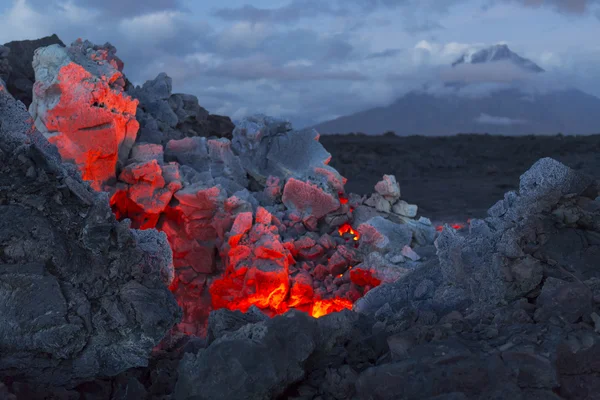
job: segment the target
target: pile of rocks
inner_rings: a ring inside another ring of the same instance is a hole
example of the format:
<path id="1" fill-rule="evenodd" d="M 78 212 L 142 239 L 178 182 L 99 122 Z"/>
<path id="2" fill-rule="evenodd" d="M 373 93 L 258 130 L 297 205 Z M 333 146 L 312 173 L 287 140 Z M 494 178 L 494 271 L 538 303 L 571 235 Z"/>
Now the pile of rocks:
<path id="1" fill-rule="evenodd" d="M 318 316 L 352 306 L 353 302 L 381 282 L 390 282 L 407 273 L 421 257 L 412 248 L 432 246 L 435 232 L 427 219 L 414 220 L 417 207 L 400 200 L 400 188 L 392 175 L 376 185 L 376 193 L 368 200 L 353 196 L 347 199 L 344 190 L 345 178 L 327 164 L 331 157 L 318 141 L 320 135 L 313 129 L 295 131 L 288 122 L 261 115 L 245 118 L 233 130 L 231 137 L 204 136 L 210 124 L 207 112 L 199 106 L 195 96 L 171 94 L 171 80 L 164 72 L 140 87 L 128 87 L 122 72 L 123 65 L 111 45 L 97 46 L 79 39 L 68 47 L 53 45 L 35 50 L 33 61 L 36 78 L 30 110 L 36 126 L 58 149 L 64 160 L 75 164 L 94 189 L 108 192 L 113 210 L 119 219 L 130 218 L 135 228 L 155 228 L 167 234 L 174 255 L 175 279 L 171 287 L 184 311 L 184 318 L 178 329 L 202 336 L 211 306 L 243 310 L 255 305 L 272 315 L 294 307 Z"/>

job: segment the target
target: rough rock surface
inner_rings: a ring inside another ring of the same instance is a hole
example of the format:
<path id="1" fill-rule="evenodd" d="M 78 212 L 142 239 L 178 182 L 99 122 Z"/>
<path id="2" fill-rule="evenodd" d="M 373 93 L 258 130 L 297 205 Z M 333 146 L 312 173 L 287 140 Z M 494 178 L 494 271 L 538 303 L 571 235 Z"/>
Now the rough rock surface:
<path id="1" fill-rule="evenodd" d="M 160 73 L 155 79 L 147 81 L 141 86 L 127 88 L 128 95 L 139 100 L 139 106 L 137 112 L 137 118 L 140 123 L 140 132 L 138 138 L 138 142 L 152 143 L 166 145 L 169 140 L 179 140 L 188 137 L 214 137 L 231 139 L 234 125 L 229 117 L 210 114 L 207 110 L 200 106 L 195 95 L 172 93 L 172 79 L 165 73 Z"/>
<path id="2" fill-rule="evenodd" d="M 36 75 L 32 102 L 29 109 L 35 121 L 36 127 L 47 137 L 49 141 L 57 146 L 64 160 L 74 162 L 80 169 L 83 179 L 90 181 L 94 189 L 100 190 L 110 181 L 115 181 L 118 166 L 126 161 L 137 134 L 139 125 L 135 117 L 137 101 L 123 94 L 125 81 L 121 71 L 123 64 L 115 55 L 116 50 L 109 44 L 102 46 L 96 46 L 87 41 L 78 40 L 67 48 L 56 45 L 40 48 L 35 51 L 33 65 Z"/>
<path id="3" fill-rule="evenodd" d="M 18 100 L 24 103 L 28 108 L 32 101 L 32 97 L 33 85 L 36 79 L 32 65 L 35 50 L 39 48 L 56 44 L 64 47 L 64 43 L 54 34 L 50 36 L 35 40 L 14 41 L 4 44 L 9 50 L 6 59 L 10 67 L 9 73 L 6 79 L 0 76 L 5 81 L 8 91 Z"/>
<path id="4" fill-rule="evenodd" d="M 3 82 L 7 82 L 10 76 L 11 66 L 8 59 L 8 55 L 10 52 L 10 48 L 0 45 L 0 78 Z"/>
<path id="5" fill-rule="evenodd" d="M 94 192 L 81 179 L 76 169 L 62 163 L 57 151 L 32 124 L 32 120 L 24 106 L 9 95 L 4 86 L 0 85 L 0 316 L 0 376 L 43 384 L 68 386 L 100 376 L 114 376 L 132 367 L 145 366 L 151 350 L 180 317 L 180 311 L 167 286 L 172 276 L 171 253 L 164 235 L 153 231 L 131 231 L 126 221 L 117 222 L 109 207 L 106 194 Z"/>

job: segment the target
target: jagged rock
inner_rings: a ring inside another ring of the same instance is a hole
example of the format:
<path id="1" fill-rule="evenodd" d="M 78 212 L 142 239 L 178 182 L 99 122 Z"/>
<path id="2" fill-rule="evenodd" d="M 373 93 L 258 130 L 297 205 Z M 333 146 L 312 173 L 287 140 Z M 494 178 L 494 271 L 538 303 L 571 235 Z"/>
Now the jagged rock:
<path id="1" fill-rule="evenodd" d="M 64 160 L 75 163 L 81 171 L 83 179 L 89 181 L 94 189 L 99 190 L 109 181 L 115 179 L 118 163 L 124 164 L 134 143 L 139 125 L 135 118 L 135 112 L 137 101 L 125 96 L 122 91 L 124 83 L 121 71 L 122 64 L 114 54 L 114 48 L 108 44 L 101 47 L 77 40 L 68 49 L 57 45 L 40 48 L 35 51 L 33 62 L 36 78 L 30 112 L 38 129 L 47 137 L 49 141 L 57 146 Z"/>
<path id="2" fill-rule="evenodd" d="M 187 94 L 172 94 L 172 79 L 165 73 L 160 73 L 155 79 L 147 81 L 141 86 L 127 88 L 128 94 L 140 101 L 137 117 L 141 127 L 138 141 L 165 145 L 171 140 L 179 140 L 188 137 L 204 137 L 231 138 L 234 126 L 230 118 L 217 115 L 210 115 L 207 110 L 200 106 L 196 96 Z"/>
<path id="3" fill-rule="evenodd" d="M 384 175 L 382 180 L 375 185 L 375 189 L 377 193 L 385 198 L 385 199 L 393 202 L 400 198 L 401 194 L 399 186 L 394 175 Z"/>
<path id="4" fill-rule="evenodd" d="M 305 377 L 304 365 L 315 350 L 317 338 L 317 326 L 315 320 L 302 313 L 293 311 L 266 321 L 245 325 L 236 331 L 227 333 L 216 340 L 207 348 L 200 351 L 196 354 L 186 354 L 180 363 L 178 372 L 179 376 L 174 395 L 178 399 L 250 399 L 269 400 L 278 397 L 291 385 Z"/>
<path id="5" fill-rule="evenodd" d="M 404 224 L 397 224 L 380 216 L 376 216 L 359 225 L 357 229 L 361 236 L 361 242 L 370 245 L 384 253 L 395 247 L 401 248 L 411 243 L 412 239 L 412 233 L 410 228 Z"/>
<path id="6" fill-rule="evenodd" d="M 246 325 L 268 320 L 268 317 L 264 314 L 255 306 L 252 306 L 244 313 L 237 310 L 232 311 L 224 308 L 216 310 L 210 313 L 208 323 L 208 332 L 207 339 L 209 343 L 223 336 L 229 332 L 234 332 Z"/>
<path id="7" fill-rule="evenodd" d="M 418 209 L 418 205 L 409 204 L 402 200 L 398 200 L 392 207 L 392 211 L 396 214 L 403 216 L 412 218 L 416 217 Z"/>
<path id="8" fill-rule="evenodd" d="M 336 170 L 327 165 L 331 156 L 318 141 L 320 135 L 313 129 L 306 129 L 294 132 L 289 122 L 268 117 L 264 115 L 256 115 L 244 119 L 237 125 L 233 132 L 232 148 L 240 158 L 246 171 L 264 186 L 269 175 L 278 177 L 286 181 L 291 177 L 301 181 L 309 181 L 333 195 L 343 192 L 343 185 L 345 181 Z"/>
<path id="9" fill-rule="evenodd" d="M 374 208 L 378 211 L 384 213 L 389 213 L 391 210 L 391 202 L 378 193 L 373 193 L 370 198 L 365 201 L 365 204 Z"/>
<path id="10" fill-rule="evenodd" d="M 33 90 L 33 86 L 36 79 L 32 65 L 35 50 L 39 48 L 56 44 L 64 47 L 64 43 L 60 40 L 56 34 L 50 36 L 35 40 L 12 41 L 3 45 L 10 49 L 7 58 L 10 68 L 9 78 L 5 81 L 8 91 L 18 100 L 24 103 L 27 108 L 32 103 Z"/>
<path id="11" fill-rule="evenodd" d="M 83 183 L 76 170 L 62 163 L 56 148 L 48 143 L 41 133 L 33 128 L 32 121 L 23 104 L 17 102 L 2 88 L 0 95 L 0 313 L 0 377 L 14 377 L 39 384 L 70 385 L 99 376 L 113 376 L 133 367 L 146 366 L 151 350 L 180 317 L 180 311 L 167 286 L 172 275 L 171 254 L 165 236 L 154 231 L 137 232 L 130 230 L 126 222 L 117 223 L 109 207 L 106 194 L 94 192 Z"/>
<path id="12" fill-rule="evenodd" d="M 217 308 L 228 308 L 233 305 L 243 311 L 247 310 L 252 305 L 265 309 L 278 310 L 283 306 L 288 293 L 290 284 L 288 274 L 289 266 L 293 261 L 291 253 L 283 244 L 276 228 L 273 224 L 273 216 L 265 209 L 260 206 L 253 221 L 252 213 L 248 212 L 238 214 L 233 224 L 227 243 L 222 251 L 226 254 L 227 269 L 222 277 L 214 281 L 210 288 L 213 306 Z"/>
<path id="13" fill-rule="evenodd" d="M 510 192 L 489 210 L 489 217 L 484 220 L 472 220 L 469 235 L 465 238 L 451 229 L 444 229 L 436 241 L 443 274 L 447 281 L 466 288 L 483 305 L 492 305 L 504 300 L 511 300 L 529 293 L 542 281 L 544 268 L 554 269 L 567 268 L 582 273 L 590 268 L 585 254 L 598 254 L 598 246 L 590 246 L 578 252 L 578 262 L 573 265 L 571 258 L 568 266 L 559 254 L 553 253 L 557 258 L 547 268 L 542 265 L 552 259 L 545 253 L 545 245 L 555 237 L 562 237 L 569 232 L 577 232 L 583 228 L 564 226 L 564 221 L 554 221 L 551 211 L 560 207 L 561 201 L 570 201 L 564 197 L 570 194 L 578 195 L 590 188 L 593 180 L 576 172 L 554 160 L 546 158 L 535 163 L 521 178 L 520 193 Z M 586 215 L 587 225 L 595 226 L 592 221 L 600 219 L 600 212 L 577 211 Z M 579 210 L 579 206 L 571 205 L 573 210 Z"/>
<path id="14" fill-rule="evenodd" d="M 0 45 L 0 78 L 3 82 L 7 82 L 9 79 L 11 71 L 11 66 L 8 59 L 8 56 L 10 52 L 10 48 Z"/>
<path id="15" fill-rule="evenodd" d="M 230 117 L 213 114 L 210 114 L 207 119 L 208 123 L 208 136 L 213 136 L 225 138 L 232 140 L 233 136 L 233 130 L 236 128 Z"/>
<path id="16" fill-rule="evenodd" d="M 166 161 L 175 161 L 184 166 L 192 167 L 196 172 L 200 174 L 200 178 L 205 185 L 212 185 L 221 184 L 227 191 L 229 195 L 244 189 L 248 186 L 248 180 L 239 158 L 232 153 L 231 144 L 227 139 L 212 139 L 208 140 L 203 137 L 191 137 L 178 140 L 172 140 L 167 143 L 165 150 L 165 157 Z"/>
<path id="17" fill-rule="evenodd" d="M 556 316 L 561 319 L 569 323 L 576 323 L 580 318 L 589 316 L 593 310 L 592 294 L 589 288 L 583 283 L 572 283 L 549 277 L 545 282 L 541 292 L 536 303 L 538 310 L 536 310 L 535 319 L 538 321 L 546 320 L 552 316 Z"/>
<path id="18" fill-rule="evenodd" d="M 288 209 L 298 211 L 304 216 L 311 215 L 318 219 L 339 208 L 340 204 L 338 198 L 323 190 L 310 182 L 304 182 L 291 177 L 285 184 L 282 197 L 282 202 Z"/>

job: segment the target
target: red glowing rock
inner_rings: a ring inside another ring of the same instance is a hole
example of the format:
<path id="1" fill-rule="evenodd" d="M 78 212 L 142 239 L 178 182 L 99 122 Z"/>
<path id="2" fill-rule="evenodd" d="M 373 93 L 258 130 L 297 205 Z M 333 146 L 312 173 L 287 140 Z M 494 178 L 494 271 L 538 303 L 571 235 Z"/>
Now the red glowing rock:
<path id="1" fill-rule="evenodd" d="M 358 268 L 356 268 L 350 271 L 350 275 L 351 281 L 355 284 L 359 286 L 367 287 L 375 287 L 381 284 L 381 280 L 375 277 L 371 271 Z"/>
<path id="2" fill-rule="evenodd" d="M 350 300 L 343 298 L 332 298 L 334 299 L 317 300 L 314 302 L 310 313 L 314 318 L 318 318 L 325 315 L 333 312 L 337 312 L 341 311 L 345 309 L 352 309 L 353 304 Z"/>
<path id="3" fill-rule="evenodd" d="M 238 214 L 234 223 L 230 239 L 225 245 L 225 259 L 227 266 L 225 273 L 221 278 L 214 281 L 209 290 L 212 296 L 212 303 L 214 308 L 227 308 L 245 311 L 252 305 L 277 312 L 288 306 L 285 302 L 288 296 L 290 285 L 288 270 L 290 264 L 294 262 L 291 254 L 282 243 L 276 227 L 270 224 L 271 220 L 269 212 L 263 208 L 259 208 L 253 226 L 248 230 L 249 214 L 245 213 Z"/>
<path id="4" fill-rule="evenodd" d="M 44 122 L 46 136 L 51 143 L 55 144 L 64 160 L 74 162 L 82 173 L 82 178 L 89 181 L 95 190 L 101 190 L 103 185 L 110 180 L 115 178 L 117 163 L 122 147 L 129 148 L 135 139 L 139 126 L 135 118 L 137 101 L 110 87 L 109 81 L 100 77 L 95 77 L 81 66 L 72 62 L 60 68 L 54 82 L 48 86 L 40 80 L 34 84 L 34 92 L 37 99 L 46 99 L 47 107 L 42 114 L 43 107 L 37 107 L 37 117 Z"/>
<path id="5" fill-rule="evenodd" d="M 314 184 L 301 181 L 291 177 L 285 184 L 283 192 L 282 201 L 287 208 L 297 210 L 304 215 L 311 215 L 316 218 L 320 218 L 340 207 L 339 200 L 331 194 L 326 192 Z"/>

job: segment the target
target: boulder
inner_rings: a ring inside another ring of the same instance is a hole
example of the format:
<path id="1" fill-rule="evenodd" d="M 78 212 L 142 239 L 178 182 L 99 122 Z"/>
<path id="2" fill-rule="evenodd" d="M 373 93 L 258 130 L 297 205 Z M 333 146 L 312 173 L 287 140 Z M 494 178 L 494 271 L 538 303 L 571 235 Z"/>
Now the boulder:
<path id="1" fill-rule="evenodd" d="M 211 343 L 209 347 L 194 354 L 186 354 L 180 362 L 178 372 L 179 378 L 175 388 L 174 396 L 178 399 L 209 399 L 213 400 L 242 399 L 271 400 L 278 397 L 290 386 L 304 378 L 305 374 L 304 367 L 317 345 L 317 325 L 314 319 L 301 312 L 292 311 L 269 320 L 245 325 L 235 331 L 226 333 Z"/>
<path id="2" fill-rule="evenodd" d="M 36 81 L 30 111 L 37 127 L 51 143 L 56 145 L 65 161 L 73 162 L 81 172 L 83 179 L 89 181 L 93 189 L 100 190 L 110 181 L 115 179 L 118 166 L 124 164 L 134 143 L 139 125 L 135 118 L 137 101 L 123 94 L 124 79 L 121 72 L 122 64 L 114 54 L 114 48 L 108 44 L 102 47 L 78 40 L 68 48 L 53 45 L 35 50 L 33 65 L 36 75 Z"/>
<path id="3" fill-rule="evenodd" d="M 56 34 L 35 40 L 12 41 L 3 45 L 11 51 L 5 56 L 11 69 L 8 78 L 5 82 L 8 90 L 16 99 L 24 103 L 27 108 L 31 104 L 33 95 L 33 86 L 36 80 L 34 70 L 32 64 L 35 50 L 39 48 L 54 45 L 65 46 Z"/>
<path id="4" fill-rule="evenodd" d="M 154 231 L 137 231 L 129 229 L 127 222 L 117 222 L 109 207 L 107 194 L 95 192 L 83 183 L 77 170 L 62 162 L 57 150 L 34 127 L 25 107 L 1 88 L 0 93 L 0 249 L 0 316 L 0 378 L 19 376 L 19 380 L 52 385 L 73 385 L 98 376 L 112 376 L 134 367 L 147 366 L 149 354 L 182 315 L 173 296 L 167 288 L 173 274 L 171 251 L 164 235 Z"/>

